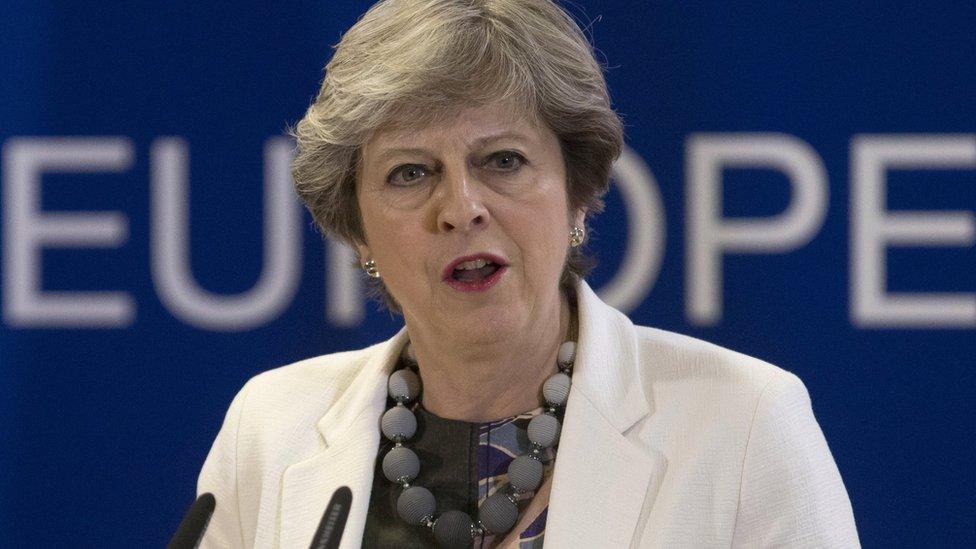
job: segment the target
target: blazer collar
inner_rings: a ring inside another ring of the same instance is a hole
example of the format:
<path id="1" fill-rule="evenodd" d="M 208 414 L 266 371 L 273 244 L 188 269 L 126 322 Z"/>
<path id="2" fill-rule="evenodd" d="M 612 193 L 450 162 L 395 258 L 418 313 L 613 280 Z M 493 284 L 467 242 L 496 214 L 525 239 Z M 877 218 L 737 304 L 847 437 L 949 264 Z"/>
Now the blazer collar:
<path id="1" fill-rule="evenodd" d="M 571 388 L 557 454 L 545 536 L 546 544 L 558 547 L 626 547 L 632 544 L 642 516 L 646 516 L 659 488 L 667 463 L 662 454 L 638 440 L 629 430 L 652 412 L 652 404 L 642 389 L 636 331 L 632 323 L 622 313 L 604 304 L 584 282 L 578 290 L 579 334 Z"/>
<path id="2" fill-rule="evenodd" d="M 385 408 L 387 378 L 397 361 L 400 352 L 407 339 L 406 331 L 402 330 L 391 339 L 375 346 L 348 389 L 315 424 L 323 440 L 318 452 L 292 465 L 285 470 L 282 483 L 279 528 L 280 548 L 307 549 L 330 498 L 338 487 L 347 486 L 352 490 L 353 501 L 342 538 L 340 549 L 354 549 L 361 545 L 370 495 L 376 454 L 380 440 L 378 420 Z"/>
<path id="3" fill-rule="evenodd" d="M 580 284 L 577 298 L 579 329 L 576 357 L 571 387 L 586 397 L 592 405 L 619 434 L 624 432 L 649 413 L 652 405 L 645 396 L 640 379 L 637 342 L 634 325 L 625 315 L 602 302 L 585 282 Z"/>
<path id="4" fill-rule="evenodd" d="M 359 415 L 370 410 L 383 409 L 386 401 L 386 381 L 396 365 L 403 347 L 408 341 L 407 329 L 403 328 L 390 339 L 374 346 L 360 372 L 349 386 L 350 390 L 345 392 L 329 409 L 317 423 L 317 428 L 326 446 L 334 445 L 341 437 L 351 432 L 345 427 Z"/>

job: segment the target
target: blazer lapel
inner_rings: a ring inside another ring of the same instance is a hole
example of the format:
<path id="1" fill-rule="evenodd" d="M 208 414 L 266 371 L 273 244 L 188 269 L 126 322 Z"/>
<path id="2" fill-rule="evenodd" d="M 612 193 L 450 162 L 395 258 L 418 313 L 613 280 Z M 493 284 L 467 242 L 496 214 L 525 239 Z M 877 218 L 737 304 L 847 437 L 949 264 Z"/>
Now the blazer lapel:
<path id="1" fill-rule="evenodd" d="M 564 425 L 558 449 L 545 536 L 546 544 L 558 547 L 630 547 L 644 509 L 652 505 L 666 467 L 666 459 L 659 452 L 628 437 L 628 430 L 651 413 L 652 404 L 645 396 L 640 382 L 636 335 L 632 323 L 622 314 L 602 303 L 587 285 L 582 284 L 578 295 L 580 330 L 571 391 L 564 418 Z"/>
<path id="2" fill-rule="evenodd" d="M 347 486 L 352 490 L 353 501 L 342 538 L 341 549 L 352 549 L 360 546 L 369 502 L 376 455 L 379 443 L 379 419 L 385 407 L 387 375 L 394 365 L 406 338 L 406 331 L 402 331 L 392 339 L 380 345 L 363 367 L 361 372 L 352 383 L 350 392 L 342 396 L 318 422 L 317 427 L 322 437 L 323 447 L 315 454 L 290 466 L 285 470 L 282 482 L 280 516 L 280 547 L 287 549 L 308 547 L 330 498 L 338 487 Z"/>

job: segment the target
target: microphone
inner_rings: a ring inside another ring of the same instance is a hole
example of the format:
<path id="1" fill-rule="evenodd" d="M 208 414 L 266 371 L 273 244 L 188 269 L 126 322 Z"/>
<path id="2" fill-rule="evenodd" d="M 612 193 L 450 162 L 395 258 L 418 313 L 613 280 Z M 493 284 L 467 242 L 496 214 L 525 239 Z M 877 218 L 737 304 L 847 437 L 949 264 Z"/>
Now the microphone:
<path id="1" fill-rule="evenodd" d="M 338 549 L 348 515 L 350 511 L 352 500 L 352 491 L 346 486 L 341 486 L 333 494 L 325 510 L 314 537 L 310 545 L 310 549 Z"/>
<path id="2" fill-rule="evenodd" d="M 204 493 L 199 496 L 191 506 L 178 527 L 176 532 L 167 546 L 167 549 L 195 549 L 199 544 L 207 527 L 216 505 L 215 497 L 210 493 Z"/>

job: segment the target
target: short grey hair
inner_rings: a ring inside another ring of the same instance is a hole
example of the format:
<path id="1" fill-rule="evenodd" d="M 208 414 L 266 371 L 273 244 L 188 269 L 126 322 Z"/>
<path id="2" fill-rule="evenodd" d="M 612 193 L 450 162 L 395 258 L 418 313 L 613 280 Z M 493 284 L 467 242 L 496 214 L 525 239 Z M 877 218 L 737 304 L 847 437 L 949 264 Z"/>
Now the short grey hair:
<path id="1" fill-rule="evenodd" d="M 325 76 L 317 97 L 292 132 L 299 149 L 291 167 L 296 189 L 322 231 L 349 244 L 366 243 L 356 192 L 356 179 L 363 146 L 377 130 L 445 120 L 471 107 L 504 100 L 546 125 L 558 138 L 566 167 L 569 213 L 582 209 L 591 214 L 603 211 L 602 197 L 608 188 L 612 166 L 622 147 L 622 124 L 612 107 L 601 67 L 595 58 L 593 48 L 574 19 L 551 0 L 384 0 L 375 4 L 344 34 L 325 70 Z M 571 248 L 564 271 L 563 284 L 586 275 L 595 263 L 578 248 Z M 395 310 L 397 305 L 383 292 L 388 305 Z"/>

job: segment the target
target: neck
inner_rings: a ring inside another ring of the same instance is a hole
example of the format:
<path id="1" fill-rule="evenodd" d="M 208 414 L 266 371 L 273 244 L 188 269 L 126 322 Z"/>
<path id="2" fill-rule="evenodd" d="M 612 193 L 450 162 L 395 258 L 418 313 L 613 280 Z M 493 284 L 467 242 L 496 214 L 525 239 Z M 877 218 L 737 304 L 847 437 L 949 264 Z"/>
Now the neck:
<path id="1" fill-rule="evenodd" d="M 497 337 L 489 341 L 460 340 L 456 334 L 435 334 L 413 329 L 408 320 L 408 328 L 423 384 L 422 404 L 429 412 L 444 418 L 475 422 L 484 422 L 513 416 L 535 408 L 541 404 L 540 390 L 545 380 L 555 372 L 558 349 L 561 343 L 574 336 L 571 327 L 572 310 L 569 301 L 561 294 L 551 310 L 539 316 L 507 337 Z"/>

